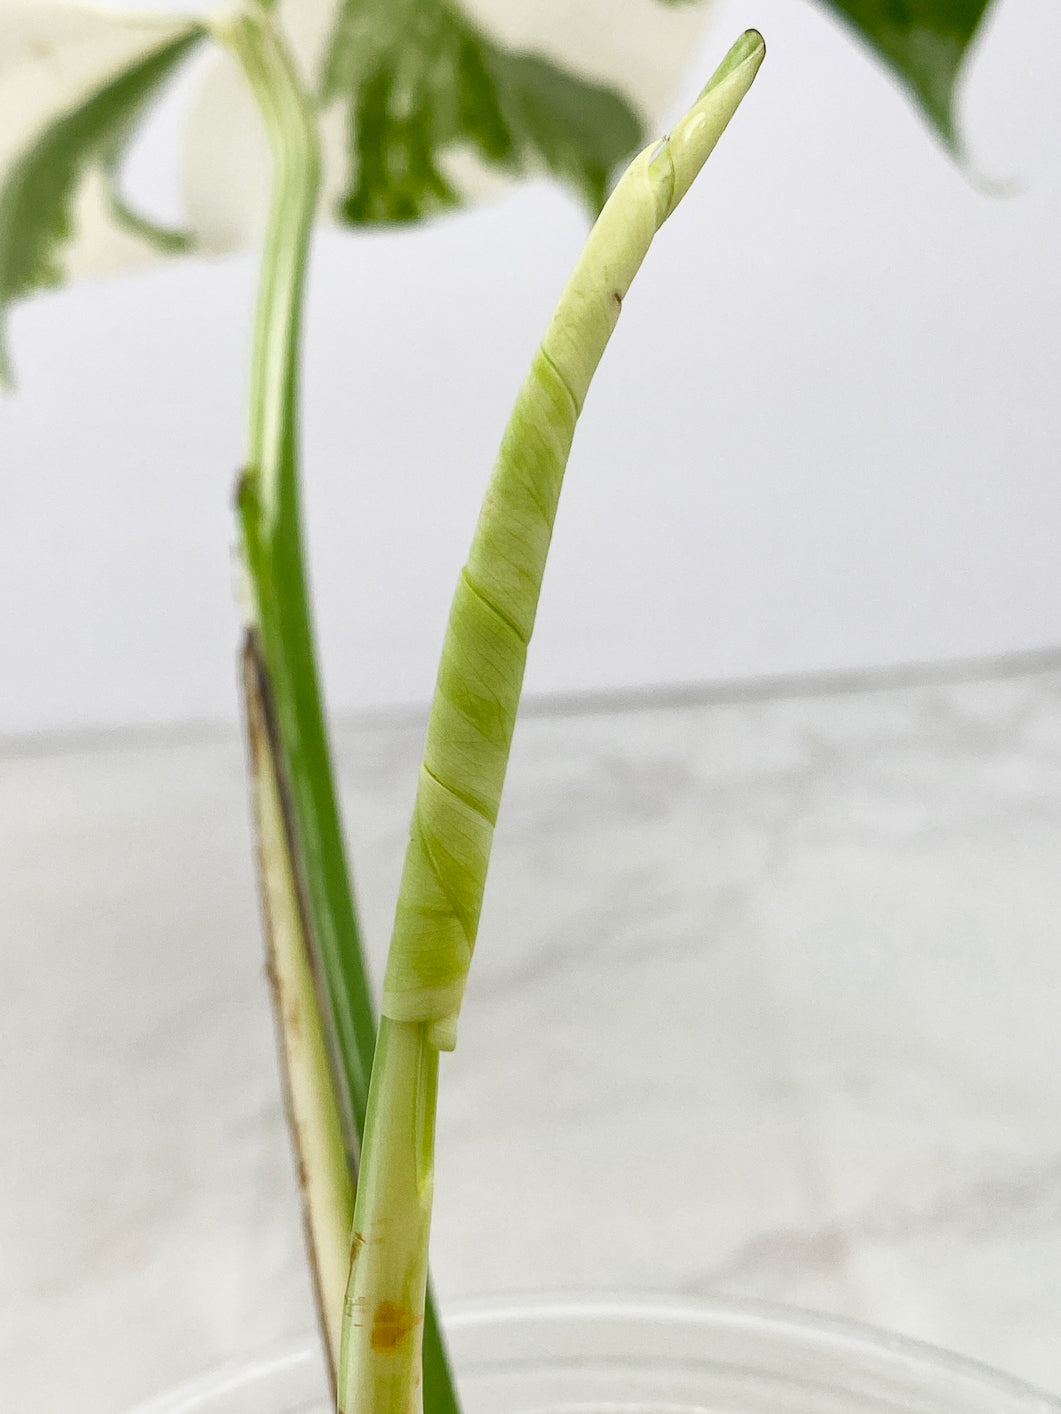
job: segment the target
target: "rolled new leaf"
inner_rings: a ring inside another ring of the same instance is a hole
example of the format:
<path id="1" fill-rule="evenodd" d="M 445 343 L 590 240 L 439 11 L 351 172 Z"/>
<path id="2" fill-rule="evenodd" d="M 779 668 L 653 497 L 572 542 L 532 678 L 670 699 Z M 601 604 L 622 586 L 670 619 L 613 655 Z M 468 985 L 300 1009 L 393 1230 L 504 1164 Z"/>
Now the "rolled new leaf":
<path id="1" fill-rule="evenodd" d="M 695 105 L 670 136 L 634 160 L 598 220 L 521 391 L 490 483 L 469 558 L 460 579 L 444 644 L 384 986 L 383 1013 L 373 1065 L 355 1210 L 350 1275 L 344 1306 L 338 1397 L 339 1414 L 423 1414 L 420 1364 L 433 1177 L 434 1122 L 439 1049 L 454 1045 L 457 1015 L 476 934 L 490 850 L 530 637 L 567 454 L 589 382 L 618 317 L 623 298 L 655 233 L 685 192 L 753 80 L 765 50 L 760 36 L 750 31 L 734 47 Z"/>
<path id="2" fill-rule="evenodd" d="M 635 158 L 605 205 L 571 277 L 516 402 L 484 502 L 468 562 L 462 572 L 449 619 L 431 713 L 383 990 L 382 1013 L 396 1021 L 426 1023 L 429 1043 L 443 1050 L 455 1045 L 457 1018 L 477 932 L 490 852 L 532 629 L 565 466 L 576 424 L 591 379 L 620 314 L 622 302 L 657 230 L 673 211 L 718 140 L 754 78 L 766 50 L 760 35 L 750 30 L 735 45 L 691 109 L 668 136 Z"/>

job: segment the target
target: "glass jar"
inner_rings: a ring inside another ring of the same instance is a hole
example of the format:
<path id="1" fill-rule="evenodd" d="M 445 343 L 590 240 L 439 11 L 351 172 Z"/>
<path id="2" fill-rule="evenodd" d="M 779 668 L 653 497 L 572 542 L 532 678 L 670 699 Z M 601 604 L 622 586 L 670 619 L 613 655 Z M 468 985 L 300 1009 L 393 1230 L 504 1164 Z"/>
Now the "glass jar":
<path id="1" fill-rule="evenodd" d="M 459 1310 L 447 1321 L 448 1344 L 458 1376 L 464 1414 L 1061 1414 L 1061 1400 L 978 1364 L 919 1343 L 844 1322 L 770 1306 L 724 1301 L 689 1304 L 660 1300 L 526 1299 Z M 327 1414 L 328 1402 L 319 1350 L 310 1345 L 203 1378 L 139 1407 L 134 1414 Z"/>

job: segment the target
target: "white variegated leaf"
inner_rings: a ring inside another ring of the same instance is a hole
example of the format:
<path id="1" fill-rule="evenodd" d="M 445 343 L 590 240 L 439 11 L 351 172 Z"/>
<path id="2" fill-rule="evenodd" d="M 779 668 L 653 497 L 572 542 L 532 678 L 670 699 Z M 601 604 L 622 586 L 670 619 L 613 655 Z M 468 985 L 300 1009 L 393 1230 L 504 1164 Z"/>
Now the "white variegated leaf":
<path id="1" fill-rule="evenodd" d="M 46 0 L 0 0 L 0 202 L 13 174 L 58 125 L 66 124 L 123 74 L 199 28 L 188 17 L 50 3 Z M 674 5 L 655 0 L 539 0 L 532 6 L 513 0 L 465 0 L 461 10 L 499 46 L 538 54 L 569 71 L 615 89 L 652 126 L 670 99 L 709 7 L 705 3 Z M 187 124 L 184 169 L 187 227 L 191 245 L 211 253 L 232 250 L 257 239 L 264 216 L 269 164 L 259 118 L 235 62 L 220 50 L 208 62 Z M 112 151 L 93 137 L 77 153 L 76 172 L 61 201 L 61 221 L 35 235 L 41 259 L 29 285 L 23 271 L 4 283 L 4 254 L 0 249 L 0 307 L 37 285 L 151 262 L 173 247 L 164 234 L 130 220 L 114 204 Z M 317 90 L 325 51 L 335 24 L 339 0 L 279 0 L 279 17 L 307 84 Z M 342 105 L 332 103 L 321 116 L 326 163 L 321 198 L 321 217 L 332 218 L 349 176 L 348 123 Z M 489 197 L 506 187 L 512 176 L 486 164 L 471 148 L 456 146 L 444 153 L 446 175 L 469 201 Z M 0 228 L 0 241 L 11 242 L 11 233 Z"/>
<path id="2" fill-rule="evenodd" d="M 145 261 L 175 244 L 174 236 L 137 219 L 123 204 L 116 190 L 116 168 L 141 111 L 176 64 L 204 32 L 195 20 L 7 0 L 0 4 L 0 317 L 9 303 L 41 286 L 57 284 L 75 274 L 94 273 Z"/>
<path id="3" fill-rule="evenodd" d="M 710 10 L 708 2 L 674 5 L 655 0 L 537 0 L 533 5 L 514 0 L 462 0 L 460 9 L 493 40 L 509 49 L 536 53 L 567 70 L 616 90 L 652 129 L 672 100 L 692 49 Z M 186 200 L 191 228 L 202 247 L 217 251 L 233 249 L 256 237 L 263 219 L 269 160 L 256 117 L 236 67 L 225 55 L 212 58 L 190 118 L 185 168 Z M 338 0 L 281 0 L 277 11 L 305 78 L 315 89 L 339 7 Z M 331 104 L 323 114 L 325 165 L 321 199 L 321 218 L 332 219 L 350 167 L 346 116 L 341 105 Z M 456 147 L 446 153 L 446 172 L 467 200 L 487 199 L 506 187 L 511 177 L 480 160 L 473 151 Z"/>
<path id="4" fill-rule="evenodd" d="M 560 65 L 617 89 L 652 128 L 674 98 L 711 7 L 704 3 L 671 5 L 655 0 L 537 0 L 532 4 L 522 4 L 515 0 L 466 0 L 464 8 L 485 30 L 509 47 L 537 52 Z"/>

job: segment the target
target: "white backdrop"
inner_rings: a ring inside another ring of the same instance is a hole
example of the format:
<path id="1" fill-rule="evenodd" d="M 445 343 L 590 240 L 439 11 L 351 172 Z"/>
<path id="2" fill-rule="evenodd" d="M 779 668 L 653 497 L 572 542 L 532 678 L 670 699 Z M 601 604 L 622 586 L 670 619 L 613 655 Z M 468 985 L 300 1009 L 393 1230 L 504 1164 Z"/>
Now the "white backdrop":
<path id="1" fill-rule="evenodd" d="M 896 88 L 810 0 L 725 0 L 691 64 L 684 104 L 740 29 L 757 24 L 769 54 L 753 93 L 678 216 L 666 227 L 630 296 L 577 435 L 526 681 L 532 691 L 558 691 L 866 666 L 1049 646 L 1061 640 L 1061 397 L 1061 272 L 1056 249 L 1061 220 L 1061 14 L 1053 0 L 1001 0 L 968 76 L 963 119 L 980 185 L 951 166 Z M 0 407 L 0 733 L 228 717 L 234 714 L 230 491 L 241 450 L 253 260 L 187 263 L 39 298 L 16 314 L 11 332 L 20 390 Z M 330 704 L 338 710 L 426 699 L 448 602 L 508 406 L 586 228 L 567 196 L 538 182 L 490 207 L 401 234 L 319 236 L 308 311 L 305 442 L 309 535 Z M 1010 182 L 1008 196 L 985 195 L 986 179 Z"/>

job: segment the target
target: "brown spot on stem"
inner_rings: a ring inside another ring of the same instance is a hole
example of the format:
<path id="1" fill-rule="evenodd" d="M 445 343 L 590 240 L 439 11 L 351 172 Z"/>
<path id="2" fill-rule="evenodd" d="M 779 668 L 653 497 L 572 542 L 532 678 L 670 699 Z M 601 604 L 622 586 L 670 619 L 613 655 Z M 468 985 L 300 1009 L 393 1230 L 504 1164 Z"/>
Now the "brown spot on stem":
<path id="1" fill-rule="evenodd" d="M 233 489 L 233 500 L 234 508 L 238 513 L 245 509 L 249 500 L 254 494 L 260 473 L 258 467 L 252 464 L 241 467 L 237 473 Z"/>
<path id="2" fill-rule="evenodd" d="M 364 1245 L 364 1238 L 362 1234 L 355 1229 L 351 1235 L 350 1256 L 348 1269 L 347 1286 L 349 1288 L 355 1263 Z"/>
<path id="3" fill-rule="evenodd" d="M 370 1346 L 373 1351 L 383 1352 L 396 1350 L 405 1340 L 416 1323 L 405 1304 L 384 1300 L 376 1307 L 370 1338 Z"/>
<path id="4" fill-rule="evenodd" d="M 284 1024 L 288 1036 L 291 1040 L 300 1035 L 304 1028 L 304 1021 L 301 1003 L 296 993 L 281 982 L 280 989 L 280 998 Z"/>

